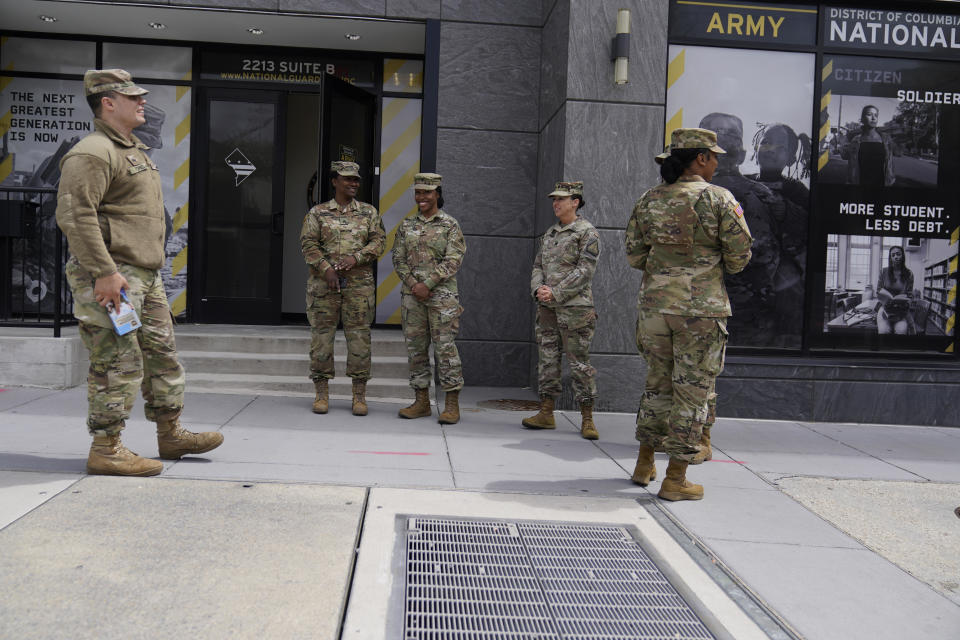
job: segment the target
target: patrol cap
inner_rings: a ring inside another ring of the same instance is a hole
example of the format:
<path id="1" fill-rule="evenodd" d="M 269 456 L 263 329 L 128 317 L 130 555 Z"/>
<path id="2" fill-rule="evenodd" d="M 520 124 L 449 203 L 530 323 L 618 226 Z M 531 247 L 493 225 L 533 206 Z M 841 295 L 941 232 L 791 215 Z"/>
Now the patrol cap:
<path id="1" fill-rule="evenodd" d="M 667 144 L 664 148 L 663 152 L 655 156 L 655 162 L 658 164 L 662 164 L 665 159 L 670 156 L 671 152 L 671 145 Z"/>
<path id="2" fill-rule="evenodd" d="M 146 95 L 149 91 L 138 86 L 132 81 L 132 77 L 127 71 L 120 69 L 97 70 L 86 70 L 84 77 L 84 89 L 86 97 L 111 91 L 130 96 Z"/>
<path id="3" fill-rule="evenodd" d="M 360 177 L 359 170 L 359 166 L 357 163 L 346 161 L 332 161 L 330 167 L 331 172 L 336 172 L 338 175 L 343 176 Z"/>
<path id="4" fill-rule="evenodd" d="M 550 197 L 567 197 L 576 195 L 582 198 L 583 194 L 583 181 L 562 181 L 555 184 L 555 190 L 547 195 Z"/>
<path id="5" fill-rule="evenodd" d="M 432 173 L 417 173 L 414 177 L 414 190 L 421 190 L 432 191 L 442 186 L 442 177 L 440 174 Z"/>
<path id="6" fill-rule="evenodd" d="M 724 149 L 718 146 L 716 133 L 708 129 L 696 128 L 678 128 L 672 132 L 670 145 L 671 150 L 678 149 L 689 149 L 706 148 L 715 153 L 722 154 L 727 153 Z"/>

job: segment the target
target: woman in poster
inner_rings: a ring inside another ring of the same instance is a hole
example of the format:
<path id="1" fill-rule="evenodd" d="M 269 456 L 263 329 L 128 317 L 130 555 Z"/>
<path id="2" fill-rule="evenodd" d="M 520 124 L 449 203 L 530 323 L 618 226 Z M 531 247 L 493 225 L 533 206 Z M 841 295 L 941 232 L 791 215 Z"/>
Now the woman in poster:
<path id="1" fill-rule="evenodd" d="M 878 334 L 895 334 L 904 335 L 915 332 L 912 310 L 914 275 L 905 265 L 905 253 L 901 246 L 892 246 L 888 254 L 888 266 L 881 269 L 877 287 L 877 296 L 883 305 L 877 313 Z"/>
<path id="2" fill-rule="evenodd" d="M 859 133 L 852 135 L 843 150 L 842 156 L 847 162 L 848 171 L 847 180 L 848 184 L 878 187 L 893 185 L 895 179 L 893 163 L 893 143 L 890 137 L 878 129 L 879 117 L 879 109 L 873 105 L 865 105 L 861 113 L 861 129 Z"/>

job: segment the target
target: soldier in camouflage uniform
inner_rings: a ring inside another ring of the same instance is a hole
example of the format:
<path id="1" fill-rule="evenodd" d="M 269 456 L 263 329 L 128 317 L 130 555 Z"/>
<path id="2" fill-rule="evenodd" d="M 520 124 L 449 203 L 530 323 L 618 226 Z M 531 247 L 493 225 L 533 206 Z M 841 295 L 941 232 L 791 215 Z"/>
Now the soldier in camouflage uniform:
<path id="1" fill-rule="evenodd" d="M 312 409 L 315 413 L 326 414 L 329 407 L 328 380 L 334 377 L 334 342 L 338 323 L 342 322 L 347 348 L 346 374 L 352 378 L 352 413 L 364 417 L 368 411 L 365 394 L 371 367 L 371 341 L 370 326 L 374 318 L 376 286 L 373 273 L 373 265 L 384 251 L 385 233 L 381 217 L 374 206 L 355 200 L 360 183 L 359 167 L 355 162 L 335 161 L 331 163 L 330 177 L 335 193 L 334 198 L 310 209 L 304 219 L 300 236 L 302 253 L 310 271 L 306 294 L 307 315 L 311 326 L 311 378 L 314 382 L 316 394 Z"/>
<path id="2" fill-rule="evenodd" d="M 459 319 L 463 310 L 459 303 L 456 274 L 462 263 L 466 249 L 464 237 L 457 221 L 443 211 L 442 176 L 434 173 L 417 173 L 414 179 L 414 195 L 418 210 L 417 215 L 403 220 L 396 234 L 393 250 L 393 265 L 402 285 L 402 323 L 408 351 L 410 382 L 416 397 L 413 404 L 398 411 L 401 417 L 412 419 L 431 415 L 429 395 L 430 373 L 428 350 L 432 340 L 438 364 L 440 384 L 445 393 L 445 407 L 439 418 L 440 424 L 456 424 L 460 418 L 458 398 L 464 383 L 460 358 L 455 340 L 459 327 Z"/>
<path id="3" fill-rule="evenodd" d="M 647 191 L 636 204 L 626 230 L 625 247 L 630 265 L 643 271 L 638 307 L 637 344 L 648 365 L 646 384 L 637 418 L 637 439 L 641 444 L 632 480 L 644 487 L 655 478 L 654 449 L 661 443 L 671 459 L 658 496 L 670 500 L 701 499 L 704 488 L 686 481 L 686 465 L 695 461 L 701 448 L 702 429 L 711 411 L 716 377 L 722 369 L 727 336 L 726 319 L 732 313 L 722 274 L 740 272 L 750 260 L 752 239 L 741 208 L 729 191 L 709 184 L 724 150 L 717 145 L 716 133 L 703 129 L 676 129 L 672 134 L 670 155 L 660 167 L 665 182 Z"/>
<path id="4" fill-rule="evenodd" d="M 147 91 L 135 85 L 126 70 L 87 70 L 84 79 L 85 96 L 94 114 L 95 131 L 76 144 L 62 159 L 56 214 L 57 223 L 67 238 L 71 255 L 64 271 L 74 298 L 74 311 L 83 343 L 89 351 L 87 426 L 93 438 L 86 469 L 90 474 L 148 476 L 162 472 L 163 462 L 140 457 L 122 445 L 120 435 L 134 403 L 138 387 L 144 396 L 146 419 L 156 422 L 160 458 L 169 459 L 210 451 L 223 443 L 222 433 L 192 433 L 180 427 L 179 418 L 183 407 L 184 371 L 178 360 L 171 314 L 159 272 L 164 262 L 164 209 L 159 171 L 147 154 L 147 148 L 131 131 L 145 122 L 143 107 Z M 122 336 L 115 332 L 106 309 L 119 308 L 124 293 L 140 318 L 139 328 Z"/>
<path id="5" fill-rule="evenodd" d="M 538 377 L 541 405 L 538 414 L 522 420 L 524 427 L 539 429 L 555 429 L 554 396 L 561 392 L 561 356 L 567 353 L 575 395 L 582 413 L 581 436 L 594 441 L 598 436 L 591 411 L 597 394 L 595 378 L 596 369 L 590 365 L 589 352 L 595 330 L 597 315 L 594 308 L 591 286 L 600 252 L 599 235 L 594 226 L 576 213 L 584 206 L 583 182 L 558 182 L 549 196 L 553 199 L 553 209 L 558 222 L 549 228 L 543 236 L 535 260 L 530 284 L 531 295 L 538 301 L 536 331 L 539 355 Z"/>

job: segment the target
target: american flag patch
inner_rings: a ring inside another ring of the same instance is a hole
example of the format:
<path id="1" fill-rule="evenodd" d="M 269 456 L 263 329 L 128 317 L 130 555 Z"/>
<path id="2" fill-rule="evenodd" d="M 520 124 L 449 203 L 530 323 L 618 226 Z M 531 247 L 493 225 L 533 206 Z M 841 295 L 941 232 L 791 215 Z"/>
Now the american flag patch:
<path id="1" fill-rule="evenodd" d="M 743 210 L 740 204 L 738 202 L 735 209 L 736 216 L 738 217 L 742 217 L 743 215 Z"/>

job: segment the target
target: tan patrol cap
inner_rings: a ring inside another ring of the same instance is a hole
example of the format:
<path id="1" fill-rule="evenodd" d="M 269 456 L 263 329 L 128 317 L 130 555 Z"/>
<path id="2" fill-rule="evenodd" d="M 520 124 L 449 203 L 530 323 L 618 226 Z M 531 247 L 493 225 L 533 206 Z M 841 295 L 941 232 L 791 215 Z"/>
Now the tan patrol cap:
<path id="1" fill-rule="evenodd" d="M 670 149 L 690 149 L 705 148 L 715 153 L 722 154 L 727 153 L 724 149 L 718 146 L 716 133 L 708 129 L 698 128 L 679 128 L 672 131 Z"/>
<path id="2" fill-rule="evenodd" d="M 414 190 L 423 190 L 432 191 L 442 186 L 442 177 L 440 174 L 432 173 L 417 173 L 414 177 Z"/>
<path id="3" fill-rule="evenodd" d="M 359 170 L 359 166 L 357 163 L 346 161 L 333 161 L 330 166 L 330 170 L 342 176 L 360 177 Z"/>
<path id="4" fill-rule="evenodd" d="M 548 195 L 548 197 L 556 197 L 583 196 L 583 181 L 562 181 L 555 183 L 555 190 Z"/>
<path id="5" fill-rule="evenodd" d="M 671 145 L 667 144 L 664 148 L 663 152 L 655 156 L 655 162 L 658 164 L 662 164 L 665 159 L 671 155 Z"/>
<path id="6" fill-rule="evenodd" d="M 146 95 L 149 91 L 138 86 L 133 82 L 130 74 L 123 69 L 109 69 L 105 70 L 89 70 L 84 73 L 84 88 L 86 97 L 110 91 L 130 96 Z"/>

